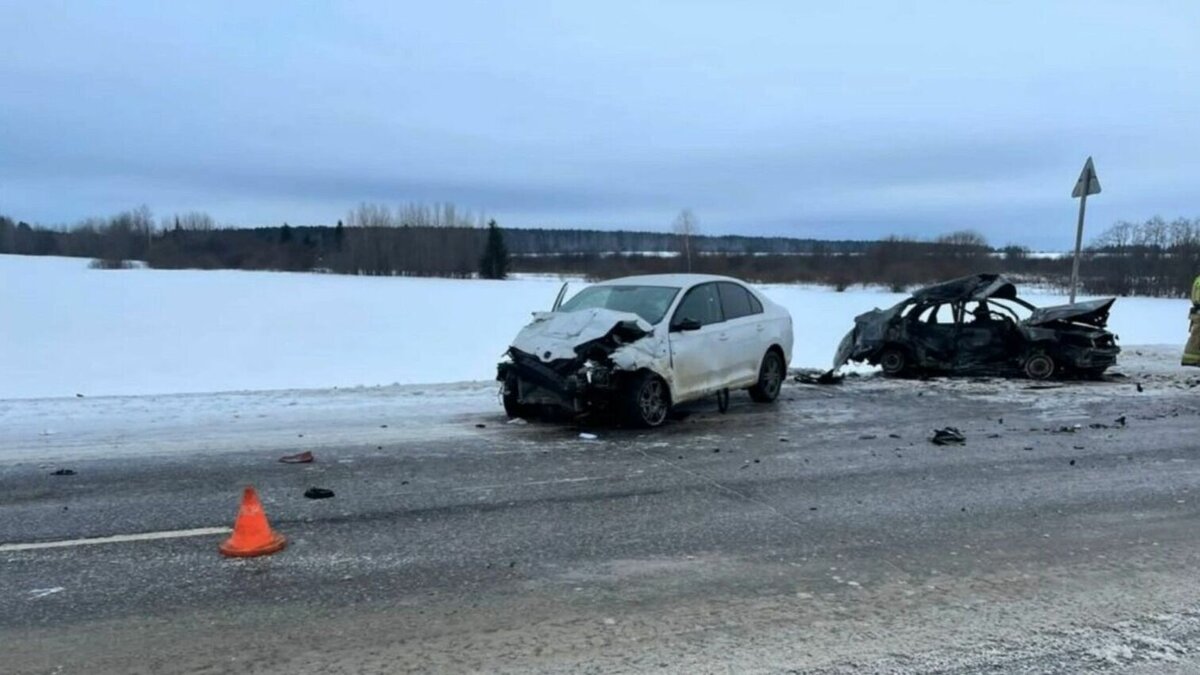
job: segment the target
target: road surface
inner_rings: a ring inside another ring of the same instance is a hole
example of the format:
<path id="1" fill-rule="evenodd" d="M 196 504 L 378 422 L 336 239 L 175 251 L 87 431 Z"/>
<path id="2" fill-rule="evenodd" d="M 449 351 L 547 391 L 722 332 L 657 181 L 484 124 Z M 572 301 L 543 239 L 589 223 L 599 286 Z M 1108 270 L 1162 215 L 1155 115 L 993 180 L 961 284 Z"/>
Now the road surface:
<path id="1" fill-rule="evenodd" d="M 0 403 L 0 442 L 0 623 L 0 671 L 7 673 L 218 673 L 567 672 L 571 673 L 1046 672 L 1109 668 L 1116 672 L 1190 672 L 1200 667 L 1200 536 L 1200 378 L 1173 368 L 1169 350 L 1127 352 L 1119 379 L 1046 388 L 1005 380 L 892 381 L 858 376 L 836 386 L 788 385 L 778 406 L 758 406 L 739 394 L 726 416 L 705 401 L 660 431 L 644 432 L 566 425 L 505 423 L 488 385 L 367 393 L 372 404 L 344 410 L 286 392 L 173 425 L 181 410 L 201 407 L 204 397 Z M 273 525 L 291 542 L 282 554 L 253 560 L 222 559 L 215 549 L 225 535 L 179 532 L 230 526 L 244 485 L 257 486 Z M 966 445 L 938 447 L 927 442 L 933 428 L 961 428 Z M 281 465 L 278 455 L 308 448 L 318 456 L 312 465 Z M 168 537 L 93 544 L 72 540 L 147 533 Z M 305 499 L 311 485 L 333 489 L 333 499 Z M 446 405 L 403 405 L 442 396 Z"/>

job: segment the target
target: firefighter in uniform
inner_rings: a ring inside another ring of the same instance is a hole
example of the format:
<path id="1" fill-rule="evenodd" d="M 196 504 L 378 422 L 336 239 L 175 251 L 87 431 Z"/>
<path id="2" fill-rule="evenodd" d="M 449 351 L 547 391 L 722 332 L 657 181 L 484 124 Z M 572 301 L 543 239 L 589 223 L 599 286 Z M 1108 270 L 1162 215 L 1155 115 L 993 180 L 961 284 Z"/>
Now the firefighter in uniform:
<path id="1" fill-rule="evenodd" d="M 1182 365 L 1200 367 L 1200 275 L 1194 281 L 1191 294 L 1192 306 L 1189 316 L 1190 324 L 1190 331 L 1189 338 L 1186 344 L 1182 360 Z"/>

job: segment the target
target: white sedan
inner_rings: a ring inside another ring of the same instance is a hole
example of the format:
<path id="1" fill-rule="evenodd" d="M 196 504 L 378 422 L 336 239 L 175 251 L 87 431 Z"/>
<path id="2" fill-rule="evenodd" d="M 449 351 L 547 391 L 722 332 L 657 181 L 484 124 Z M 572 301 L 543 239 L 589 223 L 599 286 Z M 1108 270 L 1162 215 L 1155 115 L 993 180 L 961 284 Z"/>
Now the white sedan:
<path id="1" fill-rule="evenodd" d="M 497 368 L 505 410 L 511 417 L 528 417 L 551 408 L 578 414 L 604 410 L 616 412 L 629 424 L 648 427 L 662 425 L 673 405 L 736 389 L 747 389 L 754 402 L 771 403 L 779 396 L 793 347 L 792 321 L 788 312 L 740 280 L 721 276 L 682 274 L 641 276 L 616 279 L 588 286 L 563 304 L 561 291 L 552 311 L 534 313 L 534 321 L 521 330 Z"/>

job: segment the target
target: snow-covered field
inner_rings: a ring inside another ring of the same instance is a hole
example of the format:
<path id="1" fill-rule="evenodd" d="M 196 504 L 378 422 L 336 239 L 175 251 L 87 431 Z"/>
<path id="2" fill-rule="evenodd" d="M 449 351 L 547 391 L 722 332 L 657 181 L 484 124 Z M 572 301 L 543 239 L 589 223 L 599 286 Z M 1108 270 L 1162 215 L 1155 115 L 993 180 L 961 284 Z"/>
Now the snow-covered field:
<path id="1" fill-rule="evenodd" d="M 491 380 L 497 359 L 533 310 L 548 309 L 561 283 L 555 279 L 529 278 L 501 281 L 353 277 L 315 274 L 223 271 L 91 270 L 86 259 L 0 256 L 0 399 L 319 388 Z M 765 293 L 792 311 L 796 336 L 794 367 L 827 367 L 837 343 L 860 312 L 893 304 L 903 296 L 864 288 L 840 293 L 821 287 L 763 286 Z M 1125 345 L 1183 344 L 1188 306 L 1184 300 L 1129 298 L 1117 301 L 1110 325 Z M 1064 298 L 1035 293 L 1027 298 L 1037 304 L 1064 303 Z"/>

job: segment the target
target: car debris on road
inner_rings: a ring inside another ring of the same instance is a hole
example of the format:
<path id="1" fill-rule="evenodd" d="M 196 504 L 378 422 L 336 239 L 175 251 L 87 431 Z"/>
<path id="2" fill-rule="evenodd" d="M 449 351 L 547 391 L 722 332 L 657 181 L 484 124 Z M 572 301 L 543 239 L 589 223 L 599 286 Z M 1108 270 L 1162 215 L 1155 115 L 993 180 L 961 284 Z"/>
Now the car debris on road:
<path id="1" fill-rule="evenodd" d="M 947 427 L 933 431 L 933 436 L 929 439 L 932 444 L 941 446 L 950 445 L 960 445 L 965 443 L 966 439 L 965 435 L 958 429 L 954 427 Z"/>

